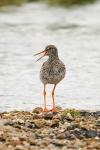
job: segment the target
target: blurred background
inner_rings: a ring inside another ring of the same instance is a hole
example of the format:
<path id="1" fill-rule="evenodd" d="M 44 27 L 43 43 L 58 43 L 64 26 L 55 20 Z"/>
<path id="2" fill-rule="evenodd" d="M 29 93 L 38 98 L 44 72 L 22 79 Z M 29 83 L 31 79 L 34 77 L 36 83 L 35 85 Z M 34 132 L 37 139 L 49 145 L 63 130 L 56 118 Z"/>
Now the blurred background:
<path id="1" fill-rule="evenodd" d="M 95 110 L 100 110 L 100 0 L 47 0 L 0 0 L 0 111 L 5 111 L 17 109 L 24 110 L 32 110 L 32 107 L 43 106 L 42 84 L 39 78 L 39 71 L 42 64 L 47 58 L 45 58 L 39 62 L 35 62 L 36 58 L 32 55 L 44 49 L 46 45 L 50 44 L 54 44 L 59 50 L 59 56 L 65 64 L 67 68 L 66 78 L 57 86 L 56 93 L 56 105 L 61 107 L 82 109 Z M 48 84 L 47 89 L 47 101 L 48 107 L 52 107 L 52 103 L 51 94 L 52 86 Z"/>

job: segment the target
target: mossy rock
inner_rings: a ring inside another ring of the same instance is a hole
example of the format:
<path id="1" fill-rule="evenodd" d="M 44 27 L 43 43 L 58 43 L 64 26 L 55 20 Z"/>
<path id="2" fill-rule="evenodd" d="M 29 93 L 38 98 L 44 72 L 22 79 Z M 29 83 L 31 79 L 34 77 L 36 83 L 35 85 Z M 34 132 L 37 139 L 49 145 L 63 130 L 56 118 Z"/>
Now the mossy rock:
<path id="1" fill-rule="evenodd" d="M 40 119 L 38 120 L 34 120 L 34 123 L 37 128 L 42 128 L 46 126 L 47 124 L 45 120 L 44 119 Z"/>
<path id="2" fill-rule="evenodd" d="M 70 114 L 74 117 L 78 117 L 81 116 L 80 111 L 75 109 L 65 109 L 63 112 L 63 116 L 67 116 L 65 115 Z"/>

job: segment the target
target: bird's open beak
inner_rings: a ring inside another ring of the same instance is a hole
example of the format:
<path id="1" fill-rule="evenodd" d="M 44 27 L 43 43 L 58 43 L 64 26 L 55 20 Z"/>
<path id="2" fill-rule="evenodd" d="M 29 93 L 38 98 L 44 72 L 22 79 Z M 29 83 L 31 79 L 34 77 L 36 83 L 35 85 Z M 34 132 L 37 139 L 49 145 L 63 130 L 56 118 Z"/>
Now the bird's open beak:
<path id="1" fill-rule="evenodd" d="M 43 58 L 43 57 L 47 55 L 45 50 L 43 51 L 33 55 L 36 56 L 40 54 L 43 54 L 41 57 L 36 60 L 36 62 Z"/>

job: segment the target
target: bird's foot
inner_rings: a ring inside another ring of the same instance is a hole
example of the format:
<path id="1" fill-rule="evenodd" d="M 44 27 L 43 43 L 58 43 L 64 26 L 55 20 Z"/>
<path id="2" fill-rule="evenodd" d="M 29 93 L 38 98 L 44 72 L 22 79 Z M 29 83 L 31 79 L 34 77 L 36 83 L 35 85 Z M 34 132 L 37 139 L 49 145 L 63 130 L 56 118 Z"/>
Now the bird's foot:
<path id="1" fill-rule="evenodd" d="M 43 111 L 46 112 L 48 112 L 50 110 L 46 108 L 45 107 Z"/>
<path id="2" fill-rule="evenodd" d="M 52 108 L 52 112 L 56 112 L 56 108 L 54 108 L 56 107 Z"/>

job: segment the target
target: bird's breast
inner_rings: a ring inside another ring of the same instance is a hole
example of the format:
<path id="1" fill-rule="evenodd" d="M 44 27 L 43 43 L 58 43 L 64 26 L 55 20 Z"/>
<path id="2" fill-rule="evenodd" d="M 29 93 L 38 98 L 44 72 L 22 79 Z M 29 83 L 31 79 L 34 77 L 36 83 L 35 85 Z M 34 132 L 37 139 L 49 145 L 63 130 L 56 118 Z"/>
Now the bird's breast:
<path id="1" fill-rule="evenodd" d="M 61 62 L 57 62 L 53 63 L 55 62 L 51 63 L 45 62 L 42 66 L 40 72 L 40 78 L 43 83 L 56 84 L 59 82 L 64 78 L 65 74 L 65 67 L 63 63 Z"/>

